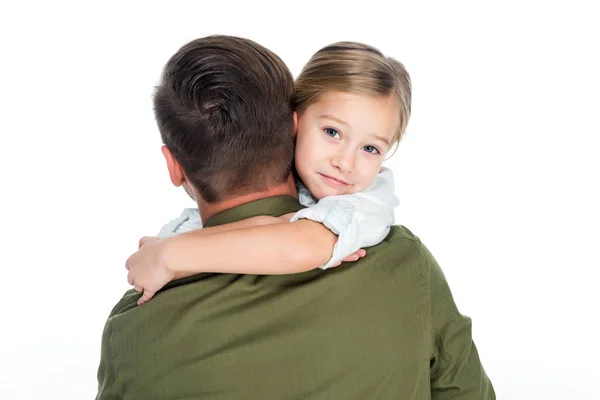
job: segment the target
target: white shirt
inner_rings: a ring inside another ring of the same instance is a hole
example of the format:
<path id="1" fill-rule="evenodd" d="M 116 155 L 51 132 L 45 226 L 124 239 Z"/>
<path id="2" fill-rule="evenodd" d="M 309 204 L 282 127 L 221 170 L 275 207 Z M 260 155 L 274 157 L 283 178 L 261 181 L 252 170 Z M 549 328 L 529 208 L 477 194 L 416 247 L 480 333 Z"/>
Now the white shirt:
<path id="1" fill-rule="evenodd" d="M 363 191 L 351 194 L 325 197 L 318 201 L 313 197 L 305 186 L 300 183 L 297 184 L 299 202 L 308 208 L 300 210 L 292 217 L 291 222 L 301 219 L 308 219 L 321 223 L 338 236 L 332 255 L 329 261 L 319 268 L 325 269 L 334 265 L 361 248 L 375 245 L 381 242 L 387 235 L 394 222 L 394 209 L 400 203 L 395 194 L 395 187 L 393 173 L 388 168 L 382 168 L 372 185 Z M 202 222 L 197 209 L 188 208 L 183 211 L 180 217 L 171 221 L 160 230 L 158 236 L 162 238 L 202 228 Z"/>

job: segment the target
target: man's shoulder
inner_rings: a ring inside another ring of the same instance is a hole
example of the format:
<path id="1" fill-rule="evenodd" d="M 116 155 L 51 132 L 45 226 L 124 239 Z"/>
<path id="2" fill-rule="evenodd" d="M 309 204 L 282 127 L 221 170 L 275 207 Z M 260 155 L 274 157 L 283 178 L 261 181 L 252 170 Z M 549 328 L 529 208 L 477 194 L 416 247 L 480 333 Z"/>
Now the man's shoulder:
<path id="1" fill-rule="evenodd" d="M 123 315 L 129 311 L 138 307 L 137 302 L 140 297 L 140 294 L 136 292 L 132 288 L 126 292 L 110 312 L 108 320 L 109 322 L 113 319 Z"/>
<path id="2" fill-rule="evenodd" d="M 381 244 L 389 251 L 406 253 L 407 252 L 420 252 L 423 245 L 419 237 L 406 227 L 401 225 L 394 225 L 390 227 L 390 231 Z"/>
<path id="3" fill-rule="evenodd" d="M 404 280 L 406 272 L 412 279 L 426 280 L 429 273 L 429 259 L 430 253 L 423 244 L 418 236 L 405 226 L 397 225 L 392 225 L 389 233 L 381 243 L 371 248 L 367 249 L 367 259 L 371 258 L 374 267 L 384 272 L 389 278 L 389 273 L 396 275 L 401 275 Z"/>
<path id="4" fill-rule="evenodd" d="M 420 245 L 420 239 L 411 231 L 406 227 L 402 225 L 392 225 L 386 241 L 401 241 L 405 240 L 406 241 L 413 242 Z"/>

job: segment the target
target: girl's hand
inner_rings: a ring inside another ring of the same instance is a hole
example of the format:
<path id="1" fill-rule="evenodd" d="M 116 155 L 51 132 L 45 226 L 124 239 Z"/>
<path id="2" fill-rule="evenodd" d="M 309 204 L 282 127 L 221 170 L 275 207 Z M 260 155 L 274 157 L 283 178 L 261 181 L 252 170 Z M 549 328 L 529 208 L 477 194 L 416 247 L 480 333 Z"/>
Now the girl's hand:
<path id="1" fill-rule="evenodd" d="M 129 284 L 133 285 L 135 290 L 142 295 L 136 304 L 141 305 L 150 300 L 155 294 L 159 290 L 167 283 L 173 279 L 175 274 L 168 268 L 163 260 L 163 244 L 159 237 L 143 237 L 139 242 L 139 250 L 128 258 L 126 262 L 126 268 L 129 272 L 127 277 Z"/>
<path id="2" fill-rule="evenodd" d="M 290 222 L 291 218 L 296 214 L 295 212 L 291 212 L 280 216 L 276 218 L 281 222 Z"/>
<path id="3" fill-rule="evenodd" d="M 331 267 L 332 268 L 339 266 L 343 262 L 353 262 L 358 260 L 366 255 L 366 250 L 362 249 L 359 249 L 359 250 L 345 258 L 341 261 Z"/>
<path id="4" fill-rule="evenodd" d="M 139 241 L 138 245 L 138 249 L 139 249 L 146 244 L 154 243 L 161 239 L 160 238 L 155 236 L 143 236 Z"/>

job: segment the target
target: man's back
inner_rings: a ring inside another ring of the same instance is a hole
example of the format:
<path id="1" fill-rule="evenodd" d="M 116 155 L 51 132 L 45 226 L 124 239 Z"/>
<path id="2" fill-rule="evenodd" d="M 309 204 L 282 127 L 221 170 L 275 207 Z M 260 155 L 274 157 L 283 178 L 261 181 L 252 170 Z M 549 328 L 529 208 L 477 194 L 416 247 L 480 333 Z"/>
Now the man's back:
<path id="1" fill-rule="evenodd" d="M 205 274 L 174 282 L 154 299 L 138 308 L 135 304 L 140 295 L 129 291 L 112 312 L 104 332 L 102 360 L 99 373 L 100 391 L 98 398 L 155 399 L 418 399 L 448 398 L 461 393 L 467 399 L 493 398 L 493 391 L 481 366 L 470 336 L 470 321 L 458 313 L 439 267 L 417 238 L 404 227 L 393 227 L 385 242 L 370 249 L 366 259 L 328 271 L 317 270 L 295 275 L 272 276 Z M 301 208 L 296 200 L 289 197 L 272 197 L 226 211 L 215 217 L 220 223 L 264 213 L 283 214 Z"/>

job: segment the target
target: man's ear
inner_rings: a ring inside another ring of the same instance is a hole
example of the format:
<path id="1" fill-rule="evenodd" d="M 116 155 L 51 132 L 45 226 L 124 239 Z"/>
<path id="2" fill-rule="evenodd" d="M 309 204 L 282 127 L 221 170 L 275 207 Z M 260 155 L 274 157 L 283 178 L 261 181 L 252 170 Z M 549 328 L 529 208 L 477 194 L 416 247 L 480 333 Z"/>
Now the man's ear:
<path id="1" fill-rule="evenodd" d="M 171 182 L 177 187 L 181 186 L 185 181 L 185 177 L 181 166 L 178 161 L 174 158 L 172 153 L 164 144 L 161 149 L 163 155 L 166 161 L 168 170 Z"/>
<path id="2" fill-rule="evenodd" d="M 293 113 L 294 127 L 293 137 L 296 138 L 298 130 L 298 114 L 295 110 Z"/>

